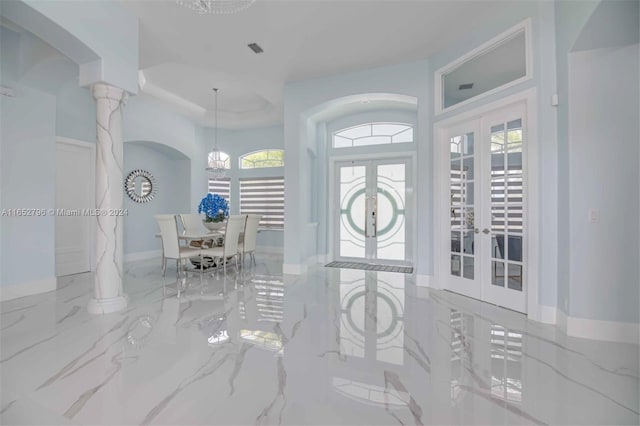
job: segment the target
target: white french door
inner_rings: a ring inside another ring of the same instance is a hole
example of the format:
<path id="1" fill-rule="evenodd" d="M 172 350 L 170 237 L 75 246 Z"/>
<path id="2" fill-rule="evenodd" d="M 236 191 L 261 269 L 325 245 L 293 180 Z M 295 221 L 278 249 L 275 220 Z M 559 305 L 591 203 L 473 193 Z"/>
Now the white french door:
<path id="1" fill-rule="evenodd" d="M 410 231 L 411 199 L 408 195 L 411 188 L 410 177 L 410 158 L 396 159 L 337 162 L 335 169 L 335 208 L 334 226 L 337 236 L 334 240 L 334 252 L 337 260 L 346 260 L 393 264 L 409 264 L 411 247 Z"/>
<path id="2" fill-rule="evenodd" d="M 446 128 L 440 141 L 443 145 L 441 162 L 446 163 L 442 191 L 447 194 L 447 202 L 443 202 L 440 227 L 448 230 L 448 238 L 443 239 L 441 250 L 444 254 L 442 270 L 446 271 L 445 288 L 472 297 L 525 313 L 527 305 L 527 285 L 525 281 L 527 265 L 526 248 L 526 193 L 525 189 L 526 169 L 526 109 L 523 103 L 489 113 L 477 118 Z"/>

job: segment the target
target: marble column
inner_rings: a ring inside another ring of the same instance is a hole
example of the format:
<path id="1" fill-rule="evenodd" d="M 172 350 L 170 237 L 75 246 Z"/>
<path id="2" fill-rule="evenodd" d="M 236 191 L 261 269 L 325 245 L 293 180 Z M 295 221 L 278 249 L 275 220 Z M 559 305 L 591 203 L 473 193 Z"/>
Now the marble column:
<path id="1" fill-rule="evenodd" d="M 123 208 L 123 167 L 122 108 L 127 98 L 127 93 L 122 89 L 102 83 L 93 85 L 92 92 L 96 101 L 97 125 L 96 171 L 96 209 L 99 213 L 97 219 L 95 240 L 96 248 L 96 265 L 94 291 L 94 297 L 88 301 L 88 312 L 95 314 L 103 314 L 123 310 L 127 305 L 127 298 L 123 291 L 123 216 L 117 213 Z"/>

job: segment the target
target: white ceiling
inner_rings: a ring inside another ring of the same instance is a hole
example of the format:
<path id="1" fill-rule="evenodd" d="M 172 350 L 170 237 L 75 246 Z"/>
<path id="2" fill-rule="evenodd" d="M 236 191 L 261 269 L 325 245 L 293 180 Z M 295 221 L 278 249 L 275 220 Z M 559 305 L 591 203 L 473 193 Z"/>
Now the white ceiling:
<path id="1" fill-rule="evenodd" d="M 229 128 L 254 127 L 273 125 L 282 121 L 284 86 L 287 82 L 425 58 L 456 40 L 463 31 L 468 31 L 506 6 L 504 1 L 369 0 L 365 1 L 309 0 L 258 0 L 246 11 L 233 15 L 200 15 L 176 4 L 174 0 L 122 0 L 120 4 L 140 18 L 140 66 L 143 76 L 143 92 L 171 102 L 178 111 L 188 115 L 205 125 L 212 125 L 213 96 L 211 88 L 219 87 L 219 126 Z M 256 41 L 265 52 L 256 56 L 246 45 Z"/>

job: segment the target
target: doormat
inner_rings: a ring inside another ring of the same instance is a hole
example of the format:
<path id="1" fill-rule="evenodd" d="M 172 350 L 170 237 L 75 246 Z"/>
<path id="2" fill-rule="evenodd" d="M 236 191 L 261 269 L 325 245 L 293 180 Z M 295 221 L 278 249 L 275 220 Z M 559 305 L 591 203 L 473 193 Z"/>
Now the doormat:
<path id="1" fill-rule="evenodd" d="M 371 264 L 352 262 L 345 262 L 336 261 L 328 263 L 324 267 L 331 267 L 353 269 L 376 271 L 390 272 L 405 273 L 409 274 L 413 273 L 413 267 Z"/>

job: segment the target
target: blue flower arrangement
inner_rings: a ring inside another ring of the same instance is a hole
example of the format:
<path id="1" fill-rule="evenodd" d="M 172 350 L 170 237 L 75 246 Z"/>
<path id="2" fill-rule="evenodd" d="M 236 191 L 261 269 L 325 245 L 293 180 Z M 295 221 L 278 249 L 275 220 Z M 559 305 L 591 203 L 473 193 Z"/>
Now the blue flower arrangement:
<path id="1" fill-rule="evenodd" d="M 198 208 L 198 213 L 204 213 L 206 217 L 205 222 L 223 222 L 229 214 L 229 209 L 227 201 L 217 193 L 214 194 L 208 193 L 201 201 Z"/>

